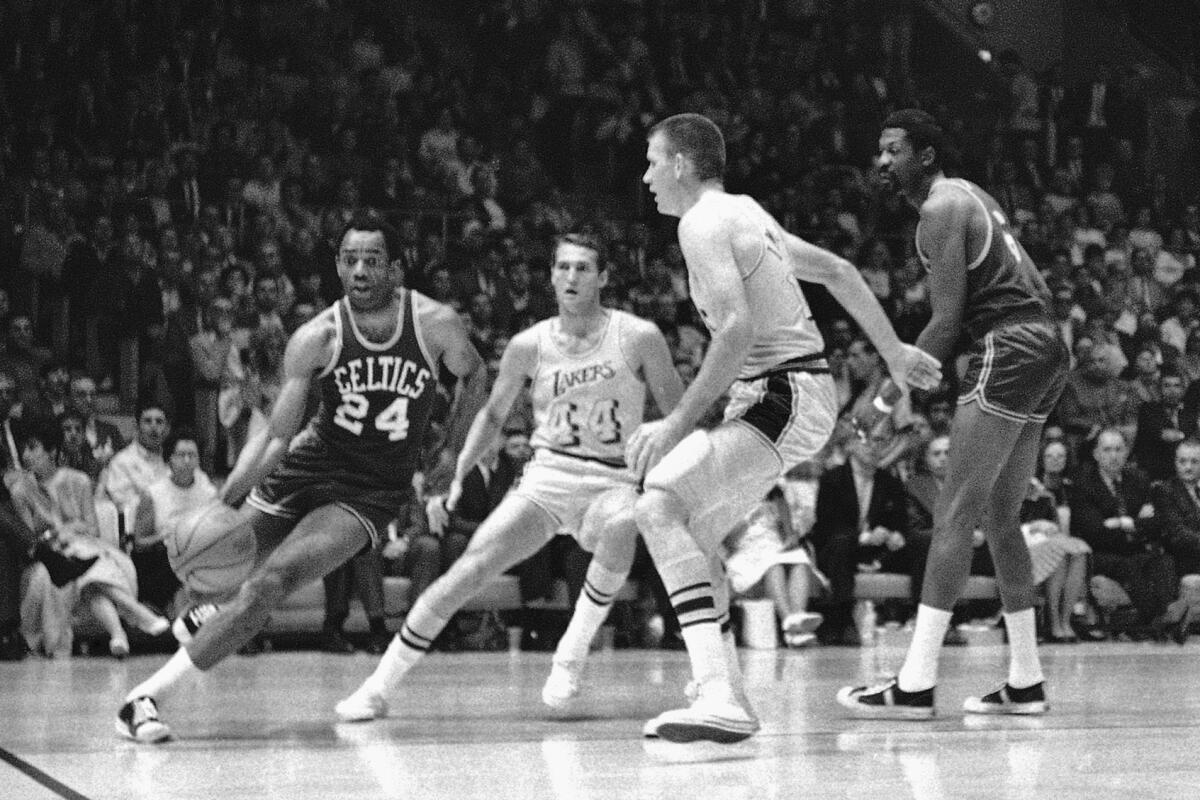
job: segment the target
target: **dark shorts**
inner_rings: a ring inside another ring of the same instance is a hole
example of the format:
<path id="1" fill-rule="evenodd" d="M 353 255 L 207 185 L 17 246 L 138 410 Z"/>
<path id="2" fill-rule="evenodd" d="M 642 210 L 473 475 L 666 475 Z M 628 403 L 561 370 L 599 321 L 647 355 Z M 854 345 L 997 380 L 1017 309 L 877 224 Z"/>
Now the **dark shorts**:
<path id="1" fill-rule="evenodd" d="M 990 331 L 968 350 L 968 366 L 962 382 L 962 391 L 958 400 L 960 405 L 975 401 L 986 412 L 1019 422 L 1044 422 L 1057 403 L 1065 385 L 1068 368 L 1068 355 L 1066 347 L 1052 323 L 1040 319 L 1000 325 Z"/>
<path id="2" fill-rule="evenodd" d="M 319 437 L 311 436 L 294 446 L 275 469 L 252 491 L 246 502 L 252 507 L 273 517 L 298 521 L 313 510 L 326 505 L 336 505 L 348 511 L 358 519 L 374 545 L 380 543 L 382 532 L 397 515 L 400 506 L 412 499 L 411 476 L 398 475 L 395 487 L 384 487 L 363 481 L 362 476 L 354 473 Z"/>

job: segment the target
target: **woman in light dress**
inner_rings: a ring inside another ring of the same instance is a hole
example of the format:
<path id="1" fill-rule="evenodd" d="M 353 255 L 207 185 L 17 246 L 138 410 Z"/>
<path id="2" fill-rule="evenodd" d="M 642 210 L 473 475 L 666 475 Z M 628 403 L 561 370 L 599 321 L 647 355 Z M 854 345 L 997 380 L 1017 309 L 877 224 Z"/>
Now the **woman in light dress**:
<path id="1" fill-rule="evenodd" d="M 110 654 L 121 659 L 130 651 L 122 620 L 150 635 L 160 635 L 170 628 L 168 620 L 137 601 L 137 578 L 131 559 L 114 545 L 101 540 L 94 500 L 94 487 L 85 472 L 56 465 L 63 434 L 58 422 L 33 423 L 20 430 L 18 446 L 25 469 L 11 488 L 13 503 L 21 519 L 55 548 L 80 559 L 96 558 L 94 564 L 78 578 L 56 588 L 41 564 L 32 566 L 22 602 L 22 629 L 29 646 L 49 656 L 70 653 L 72 634 L 72 613 L 79 605 L 88 608 L 109 635 Z"/>

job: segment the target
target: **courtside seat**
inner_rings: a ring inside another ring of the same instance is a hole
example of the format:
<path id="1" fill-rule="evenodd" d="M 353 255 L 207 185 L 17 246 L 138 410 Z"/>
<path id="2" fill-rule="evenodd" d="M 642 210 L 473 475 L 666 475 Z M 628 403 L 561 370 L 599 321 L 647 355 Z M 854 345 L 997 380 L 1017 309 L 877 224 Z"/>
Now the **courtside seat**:
<path id="1" fill-rule="evenodd" d="M 858 573 L 855 582 L 855 597 L 859 600 L 881 601 L 895 599 L 907 599 L 911 597 L 911 579 L 908 575 L 891 573 Z M 999 599 L 995 578 L 973 575 L 968 578 L 967 586 L 961 599 L 965 601 L 978 600 L 994 600 Z"/>

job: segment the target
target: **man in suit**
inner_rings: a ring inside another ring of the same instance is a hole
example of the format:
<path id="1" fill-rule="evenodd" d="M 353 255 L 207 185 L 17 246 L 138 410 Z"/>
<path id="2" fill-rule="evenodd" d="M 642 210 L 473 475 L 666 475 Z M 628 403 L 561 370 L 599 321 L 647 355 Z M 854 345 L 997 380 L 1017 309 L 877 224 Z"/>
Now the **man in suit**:
<path id="1" fill-rule="evenodd" d="M 70 379 L 70 402 L 72 407 L 85 417 L 85 436 L 88 444 L 92 449 L 93 454 L 101 468 L 106 466 L 114 454 L 122 449 L 126 443 L 117 427 L 98 418 L 96 412 L 97 387 L 95 382 L 90 376 L 77 374 Z"/>
<path id="2" fill-rule="evenodd" d="M 1093 549 L 1093 593 L 1099 596 L 1101 605 L 1106 605 L 1103 599 L 1114 581 L 1129 596 L 1140 622 L 1163 631 L 1173 627 L 1175 634 L 1186 636 L 1187 605 L 1177 601 L 1177 589 L 1171 558 L 1164 553 L 1160 544 L 1161 521 L 1152 502 L 1150 481 L 1142 470 L 1126 464 L 1128 449 L 1124 435 L 1116 427 L 1107 427 L 1097 435 L 1093 451 L 1095 463 L 1081 470 L 1070 497 L 1071 534 L 1086 541 Z"/>
<path id="3" fill-rule="evenodd" d="M 875 434 L 867 441 L 854 440 L 848 445 L 849 457 L 846 463 L 825 473 L 819 481 L 816 504 L 816 518 L 810 537 L 817 552 L 818 566 L 830 580 L 831 596 L 825 613 L 825 622 L 817 633 L 824 643 L 858 645 L 861 641 L 852 619 L 855 576 L 861 570 L 909 573 L 911 554 L 906 546 L 909 532 L 905 490 L 899 479 L 878 467 L 880 456 L 891 444 L 891 436 Z"/>
<path id="4" fill-rule="evenodd" d="M 1161 400 L 1144 402 L 1140 408 L 1136 435 L 1133 447 L 1133 456 L 1136 463 L 1152 480 L 1166 480 L 1175 476 L 1175 448 L 1186 437 L 1181 429 L 1182 401 L 1184 394 L 1184 380 L 1177 367 L 1172 364 L 1165 364 L 1160 368 L 1159 381 Z"/>
<path id="5" fill-rule="evenodd" d="M 1200 573 L 1200 485 L 1200 439 L 1190 438 L 1181 442 L 1176 448 L 1174 462 L 1175 476 L 1156 484 L 1153 491 L 1153 503 L 1161 525 L 1161 538 L 1164 548 L 1174 559 L 1177 574 L 1181 576 Z"/>

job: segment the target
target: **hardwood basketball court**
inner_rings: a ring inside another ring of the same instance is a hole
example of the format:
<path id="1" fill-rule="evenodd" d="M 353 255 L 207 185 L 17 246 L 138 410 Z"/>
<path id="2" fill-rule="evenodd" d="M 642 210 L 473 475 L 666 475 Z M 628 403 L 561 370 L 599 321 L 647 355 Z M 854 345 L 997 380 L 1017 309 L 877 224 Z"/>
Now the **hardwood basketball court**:
<path id="1" fill-rule="evenodd" d="M 957 710 L 966 694 L 989 690 L 1003 676 L 1004 648 L 985 644 L 945 650 L 938 696 L 939 718 L 926 723 L 847 720 L 833 699 L 837 686 L 897 669 L 904 651 L 891 645 L 794 651 L 741 651 L 750 693 L 763 722 L 763 733 L 738 746 L 675 745 L 641 739 L 641 725 L 651 715 L 682 703 L 688 668 L 682 653 L 641 650 L 597 652 L 590 673 L 589 708 L 578 720 L 555 720 L 543 713 L 539 690 L 549 666 L 549 653 L 433 654 L 415 669 L 386 721 L 352 726 L 334 722 L 331 706 L 370 673 L 375 657 L 296 652 L 233 658 L 161 707 L 177 738 L 160 746 L 140 746 L 116 737 L 111 723 L 124 690 L 162 664 L 164 656 L 142 656 L 120 662 L 98 657 L 0 664 L 0 799 L 25 800 L 120 798 L 130 800 L 370 798 L 543 798 L 551 800 L 662 798 L 762 800 L 811 798 L 1016 799 L 1188 798 L 1200 796 L 1200 644 L 1103 643 L 1043 648 L 1053 711 L 1042 718 L 966 718 Z"/>

